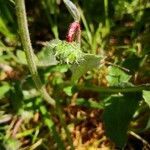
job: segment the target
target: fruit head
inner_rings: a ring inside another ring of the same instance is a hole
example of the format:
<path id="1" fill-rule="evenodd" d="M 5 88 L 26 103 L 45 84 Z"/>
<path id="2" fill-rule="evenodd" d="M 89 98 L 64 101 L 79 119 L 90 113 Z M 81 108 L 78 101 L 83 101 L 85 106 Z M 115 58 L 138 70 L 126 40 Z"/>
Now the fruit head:
<path id="1" fill-rule="evenodd" d="M 79 61 L 83 60 L 83 54 L 84 54 L 81 50 L 78 44 L 74 42 L 69 43 L 65 41 L 63 41 L 61 42 L 54 47 L 54 52 L 57 59 L 59 59 L 60 62 L 63 63 L 71 64 L 81 62 Z"/>

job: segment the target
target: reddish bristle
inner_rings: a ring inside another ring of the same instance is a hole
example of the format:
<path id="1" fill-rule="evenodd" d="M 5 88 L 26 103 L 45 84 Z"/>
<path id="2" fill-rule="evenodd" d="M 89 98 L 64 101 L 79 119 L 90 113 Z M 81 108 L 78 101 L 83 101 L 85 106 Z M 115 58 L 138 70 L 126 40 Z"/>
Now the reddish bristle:
<path id="1" fill-rule="evenodd" d="M 67 40 L 66 38 L 67 42 L 72 42 L 74 39 L 74 35 L 80 30 L 80 26 L 79 22 L 75 22 L 71 23 L 71 25 L 69 27 L 69 29 L 67 35 Z"/>

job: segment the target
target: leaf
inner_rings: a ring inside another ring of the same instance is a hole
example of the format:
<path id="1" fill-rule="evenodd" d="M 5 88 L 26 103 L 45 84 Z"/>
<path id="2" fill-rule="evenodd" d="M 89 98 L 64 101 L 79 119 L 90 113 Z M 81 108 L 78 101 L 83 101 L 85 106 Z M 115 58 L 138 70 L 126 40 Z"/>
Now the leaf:
<path id="1" fill-rule="evenodd" d="M 67 94 L 65 95 L 72 96 L 73 92 L 72 94 L 72 86 L 68 86 L 63 89 L 63 91 Z"/>
<path id="2" fill-rule="evenodd" d="M 107 78 L 107 80 L 110 86 L 116 86 L 120 85 L 120 86 L 124 84 L 124 83 L 128 83 L 129 79 L 130 81 L 131 76 L 126 73 L 120 69 L 116 67 L 112 66 L 110 66 L 109 68 L 108 66 L 108 71 L 109 73 L 106 78 Z"/>
<path id="3" fill-rule="evenodd" d="M 43 48 L 42 51 L 37 54 L 38 60 L 39 60 L 38 65 L 40 67 L 46 67 L 54 65 L 56 65 L 58 62 L 56 59 L 55 55 L 54 55 L 52 50 L 51 47 L 47 46 Z"/>
<path id="4" fill-rule="evenodd" d="M 104 109 L 104 105 L 103 102 L 98 102 L 91 100 L 86 100 L 82 98 L 79 98 L 75 101 L 77 101 L 76 104 L 80 106 L 83 106 L 89 108 L 100 109 Z"/>
<path id="5" fill-rule="evenodd" d="M 144 89 L 143 93 L 143 97 L 145 101 L 148 105 L 150 108 L 150 91 L 145 91 Z"/>
<path id="6" fill-rule="evenodd" d="M 133 115 L 137 108 L 139 99 L 138 96 L 139 96 L 138 93 L 136 98 L 136 94 L 127 94 L 125 95 L 114 95 L 110 96 L 107 100 L 106 107 L 103 114 L 103 118 L 106 131 L 106 134 L 117 146 L 122 148 L 125 144 L 127 139 L 127 134 L 128 126 Z"/>
<path id="7" fill-rule="evenodd" d="M 24 101 L 23 102 L 24 99 L 21 86 L 20 87 L 21 83 L 18 79 L 18 81 L 16 81 L 13 83 L 13 87 L 10 92 L 10 101 L 12 109 L 13 109 L 15 112 L 20 113 L 18 112 L 22 110 L 24 106 L 23 107 Z"/>
<path id="8" fill-rule="evenodd" d="M 27 63 L 25 52 L 21 50 L 17 50 L 16 54 L 19 62 L 22 64 L 26 65 Z"/>
<path id="9" fill-rule="evenodd" d="M 64 2 L 67 8 L 74 19 L 74 21 L 80 21 L 80 13 L 74 3 L 69 0 L 64 0 Z"/>
<path id="10" fill-rule="evenodd" d="M 6 83 L 4 83 L 4 84 L 0 86 L 0 98 L 1 100 L 10 89 L 10 85 Z"/>
<path id="11" fill-rule="evenodd" d="M 52 116 L 49 114 L 47 109 L 44 105 L 40 104 L 39 109 L 42 115 L 42 118 L 44 123 L 48 128 L 52 136 L 60 149 L 61 150 L 65 150 L 65 147 L 63 142 L 61 138 L 59 133 L 58 133 L 55 125 L 52 119 Z"/>
<path id="12" fill-rule="evenodd" d="M 21 142 L 18 140 L 14 138 L 7 138 L 6 140 L 5 138 L 4 145 L 5 149 L 8 150 L 19 150 L 21 146 Z"/>
<path id="13" fill-rule="evenodd" d="M 53 53 L 52 55 L 52 51 L 47 47 L 44 47 L 41 52 L 40 52 L 36 55 L 38 56 L 34 55 L 34 60 L 38 67 L 46 67 L 54 65 L 55 65 L 59 62 L 57 62 L 55 57 Z M 18 50 L 16 56 L 17 54 L 18 61 L 22 64 L 27 65 L 27 63 L 26 56 L 24 51 Z"/>
<path id="14" fill-rule="evenodd" d="M 144 131 L 146 131 L 150 129 L 150 116 L 147 121 L 146 126 L 145 125 Z"/>
<path id="15" fill-rule="evenodd" d="M 75 82 L 83 75 L 88 71 L 92 70 L 94 68 L 98 67 L 101 59 L 101 57 L 95 55 L 89 54 L 85 54 L 82 61 L 81 61 L 77 64 L 72 65 L 71 69 L 72 73 L 72 79 L 71 77 L 72 82 Z"/>

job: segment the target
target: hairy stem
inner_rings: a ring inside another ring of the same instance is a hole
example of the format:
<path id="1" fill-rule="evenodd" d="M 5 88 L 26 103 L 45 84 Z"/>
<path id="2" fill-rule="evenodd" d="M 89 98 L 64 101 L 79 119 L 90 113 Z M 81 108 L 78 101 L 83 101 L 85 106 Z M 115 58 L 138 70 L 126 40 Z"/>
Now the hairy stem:
<path id="1" fill-rule="evenodd" d="M 30 71 L 35 84 L 37 89 L 39 90 L 43 97 L 47 102 L 53 106 L 55 106 L 55 101 L 50 97 L 42 83 L 39 77 L 36 65 L 34 59 L 34 53 L 31 44 L 28 28 L 27 18 L 26 15 L 25 4 L 24 0 L 16 0 L 16 10 L 17 18 L 18 22 L 19 32 L 21 39 L 22 45 L 25 52 L 28 65 Z"/>

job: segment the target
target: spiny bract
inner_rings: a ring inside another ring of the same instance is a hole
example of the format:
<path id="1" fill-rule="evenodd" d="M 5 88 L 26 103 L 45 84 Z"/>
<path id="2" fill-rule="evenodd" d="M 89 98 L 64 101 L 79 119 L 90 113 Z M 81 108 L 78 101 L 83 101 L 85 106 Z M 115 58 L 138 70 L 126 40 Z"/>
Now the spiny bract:
<path id="1" fill-rule="evenodd" d="M 77 43 L 73 42 L 69 43 L 65 41 L 58 40 L 54 40 L 50 42 L 49 45 L 52 48 L 55 55 L 58 60 L 62 63 L 64 63 L 71 64 L 81 62 L 79 61 L 83 60 L 83 56 L 84 54 Z"/>

